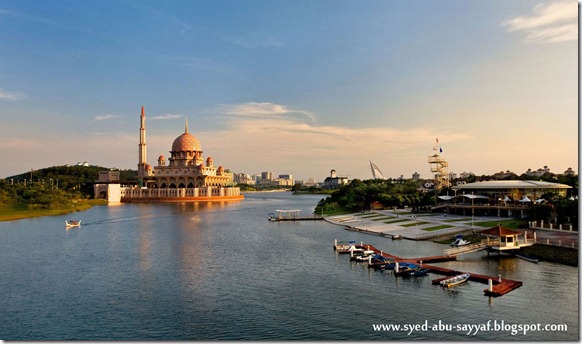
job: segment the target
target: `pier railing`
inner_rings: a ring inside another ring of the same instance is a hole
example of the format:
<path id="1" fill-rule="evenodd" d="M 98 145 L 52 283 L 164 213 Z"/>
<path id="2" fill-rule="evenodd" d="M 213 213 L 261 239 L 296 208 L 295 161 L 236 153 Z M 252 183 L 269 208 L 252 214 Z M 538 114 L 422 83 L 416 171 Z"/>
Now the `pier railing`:
<path id="1" fill-rule="evenodd" d="M 536 229 L 540 229 L 556 231 L 567 232 L 578 232 L 578 229 L 572 226 L 574 225 L 570 224 L 554 224 L 545 222 L 542 220 L 538 221 L 532 221 L 527 224 L 529 224 L 529 228 Z"/>
<path id="2" fill-rule="evenodd" d="M 561 247 L 577 249 L 579 248 L 579 244 L 577 241 L 563 240 L 544 238 L 545 239 L 539 238 L 537 238 L 534 243 L 544 245 Z"/>

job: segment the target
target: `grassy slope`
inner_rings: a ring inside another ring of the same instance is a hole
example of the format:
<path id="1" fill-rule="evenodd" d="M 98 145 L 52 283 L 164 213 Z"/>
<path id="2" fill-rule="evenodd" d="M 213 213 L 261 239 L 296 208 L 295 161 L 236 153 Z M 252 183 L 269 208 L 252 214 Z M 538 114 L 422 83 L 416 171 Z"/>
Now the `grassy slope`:
<path id="1" fill-rule="evenodd" d="M 70 208 L 64 209 L 28 209 L 25 205 L 19 204 L 9 207 L 0 209 L 0 221 L 5 221 L 36 217 L 47 216 L 60 215 L 79 211 L 83 211 L 88 209 L 95 205 L 103 205 L 107 204 L 105 200 L 92 199 L 90 200 L 81 200 Z"/>

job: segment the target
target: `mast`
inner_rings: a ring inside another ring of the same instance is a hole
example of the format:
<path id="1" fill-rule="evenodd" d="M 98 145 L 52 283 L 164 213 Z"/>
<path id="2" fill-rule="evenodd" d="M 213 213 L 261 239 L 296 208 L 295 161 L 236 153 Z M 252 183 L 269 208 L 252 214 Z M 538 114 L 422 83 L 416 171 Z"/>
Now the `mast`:
<path id="1" fill-rule="evenodd" d="M 146 167 L 147 163 L 147 155 L 146 136 L 145 117 L 145 113 L 144 106 L 141 107 L 140 124 L 140 133 L 139 150 L 138 173 L 138 182 L 140 187 L 143 186 L 143 180 L 145 176 Z"/>

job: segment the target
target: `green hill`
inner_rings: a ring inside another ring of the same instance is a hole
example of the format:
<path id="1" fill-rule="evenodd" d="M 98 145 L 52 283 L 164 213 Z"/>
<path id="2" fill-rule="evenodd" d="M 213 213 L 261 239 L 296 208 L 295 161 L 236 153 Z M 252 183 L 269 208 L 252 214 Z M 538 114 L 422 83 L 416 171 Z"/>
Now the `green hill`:
<path id="1" fill-rule="evenodd" d="M 76 166 L 55 166 L 11 176 L 0 181 L 0 221 L 39 216 L 62 214 L 74 211 L 84 210 L 96 204 L 103 204 L 103 200 L 93 200 L 93 185 L 98 179 L 99 171 L 109 171 L 112 169 L 98 166 Z M 121 182 L 133 182 L 137 180 L 137 170 L 120 170 L 120 178 Z"/>

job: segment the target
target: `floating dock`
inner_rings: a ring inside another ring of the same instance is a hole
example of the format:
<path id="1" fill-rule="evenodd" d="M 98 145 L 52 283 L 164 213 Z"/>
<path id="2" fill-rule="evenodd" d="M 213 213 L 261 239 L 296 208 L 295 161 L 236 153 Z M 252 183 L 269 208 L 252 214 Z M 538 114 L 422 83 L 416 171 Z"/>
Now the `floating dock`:
<path id="1" fill-rule="evenodd" d="M 268 220 L 273 222 L 290 221 L 308 221 L 323 220 L 323 216 L 315 215 L 308 217 L 301 217 L 300 214 L 301 210 L 293 209 L 295 210 L 276 210 L 276 214 L 271 212 L 269 215 Z"/>
<path id="2" fill-rule="evenodd" d="M 269 218 L 270 221 L 274 222 L 293 221 L 312 221 L 323 220 L 323 218 L 321 217 L 300 217 L 298 218 Z"/>
<path id="3" fill-rule="evenodd" d="M 433 256 L 417 258 L 401 258 L 384 252 L 371 245 L 365 244 L 354 244 L 355 247 L 373 251 L 381 256 L 392 259 L 396 262 L 404 262 L 417 264 L 433 273 L 445 275 L 445 277 L 435 279 L 431 282 L 434 284 L 438 284 L 443 280 L 455 275 L 465 274 L 469 272 L 455 270 L 442 267 L 424 264 L 427 263 L 435 263 L 456 260 L 456 256 L 449 256 L 445 255 L 441 256 Z M 488 288 L 483 291 L 486 296 L 500 296 L 505 294 L 522 286 L 523 282 L 519 281 L 507 279 L 503 279 L 499 276 L 495 277 L 479 274 L 470 273 L 470 277 L 469 280 L 486 284 L 488 284 Z"/>

